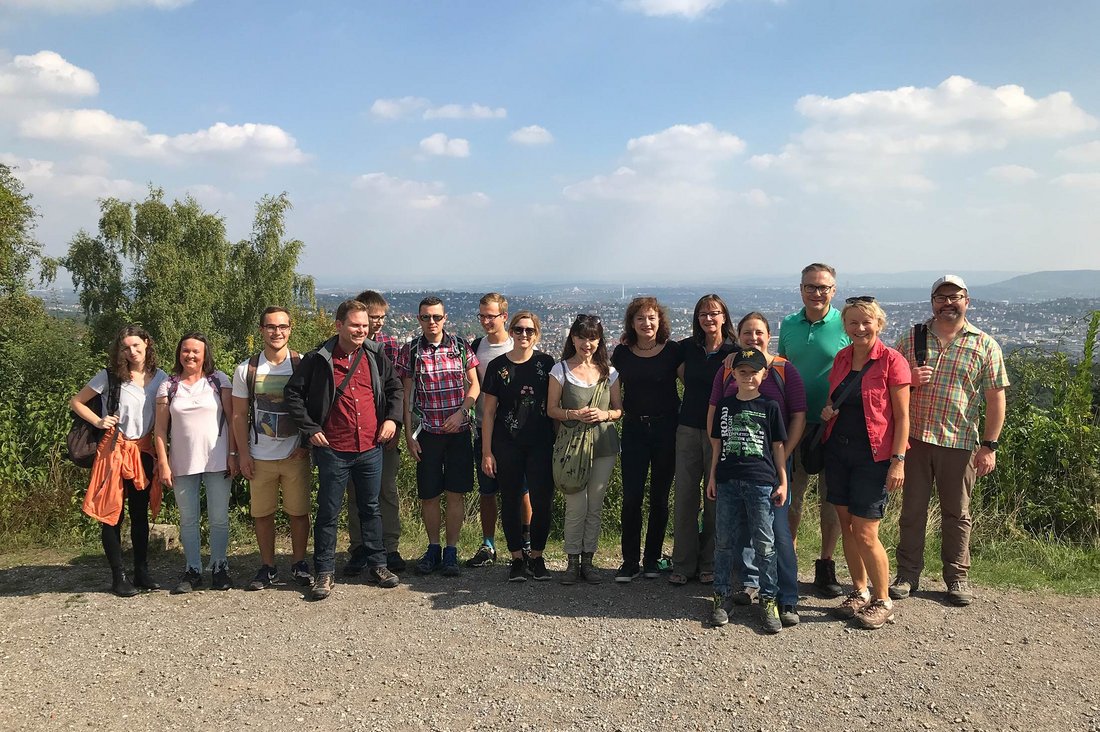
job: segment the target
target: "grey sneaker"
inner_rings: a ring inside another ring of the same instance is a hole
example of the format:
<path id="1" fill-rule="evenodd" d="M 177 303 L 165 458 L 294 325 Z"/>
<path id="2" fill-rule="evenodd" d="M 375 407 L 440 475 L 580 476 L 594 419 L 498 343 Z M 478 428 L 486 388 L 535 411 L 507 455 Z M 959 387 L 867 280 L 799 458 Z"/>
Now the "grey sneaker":
<path id="1" fill-rule="evenodd" d="M 870 603 L 870 598 L 858 591 L 854 591 L 845 598 L 845 600 L 834 611 L 837 617 L 844 619 L 851 619 L 861 610 Z"/>
<path id="2" fill-rule="evenodd" d="M 732 598 L 733 603 L 740 606 L 747 606 L 751 605 L 758 595 L 759 591 L 757 587 L 745 586 L 738 592 L 733 595 Z"/>
<path id="3" fill-rule="evenodd" d="M 779 608 L 775 598 L 761 598 L 761 609 L 762 627 L 765 632 L 773 634 L 780 632 L 783 626 L 780 617 Z"/>
<path id="4" fill-rule="evenodd" d="M 728 613 L 726 609 L 727 598 L 723 595 L 715 594 L 712 598 L 712 608 L 710 618 L 711 626 L 720 627 L 726 625 L 729 621 Z"/>
<path id="5" fill-rule="evenodd" d="M 781 622 L 784 627 L 789 627 L 797 625 L 800 623 L 800 618 L 795 605 L 782 605 L 779 609 L 779 617 Z"/>
<path id="6" fill-rule="evenodd" d="M 888 590 L 889 597 L 893 600 L 900 600 L 909 598 L 911 594 L 919 589 L 919 582 L 913 581 L 898 576 L 890 586 Z"/>
<path id="7" fill-rule="evenodd" d="M 947 601 L 956 606 L 968 606 L 973 600 L 973 595 L 969 588 L 967 580 L 956 580 L 948 584 L 946 596 Z"/>

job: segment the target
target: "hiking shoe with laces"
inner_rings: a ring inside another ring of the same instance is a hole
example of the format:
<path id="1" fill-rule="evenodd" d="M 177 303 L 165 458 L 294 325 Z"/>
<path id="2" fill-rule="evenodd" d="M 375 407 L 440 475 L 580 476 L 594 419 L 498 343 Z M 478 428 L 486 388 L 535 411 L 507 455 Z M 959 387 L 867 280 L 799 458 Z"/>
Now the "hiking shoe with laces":
<path id="1" fill-rule="evenodd" d="M 725 596 L 715 593 L 712 597 L 712 605 L 710 617 L 710 622 L 713 627 L 720 627 L 726 625 L 729 621 L 728 613 L 726 608 L 727 600 Z"/>
<path id="2" fill-rule="evenodd" d="M 855 614 L 855 620 L 860 626 L 866 629 L 879 629 L 887 623 L 892 623 L 895 619 L 892 602 L 879 599 L 875 599 L 867 604 Z"/>
<path id="3" fill-rule="evenodd" d="M 797 625 L 800 623 L 800 618 L 795 605 L 781 605 L 779 609 L 779 617 L 781 622 L 784 627 L 789 627 Z"/>
<path id="4" fill-rule="evenodd" d="M 407 567 L 407 562 L 401 555 L 399 551 L 387 552 L 386 559 L 387 568 L 392 572 L 399 573 L 404 572 Z"/>
<path id="5" fill-rule="evenodd" d="M 835 615 L 842 619 L 851 619 L 865 606 L 870 603 L 870 597 L 858 591 L 854 591 L 845 598 L 845 599 L 834 611 Z"/>
<path id="6" fill-rule="evenodd" d="M 185 594 L 201 588 L 203 584 L 203 577 L 201 573 L 193 568 L 190 568 L 184 572 L 176 586 L 173 589 L 171 594 Z"/>
<path id="7" fill-rule="evenodd" d="M 973 600 L 973 595 L 966 580 L 957 580 L 952 582 L 948 583 L 946 598 L 951 604 L 961 607 L 968 606 Z"/>
<path id="8" fill-rule="evenodd" d="M 367 570 L 367 578 L 369 583 L 378 585 L 381 588 L 389 589 L 397 587 L 399 583 L 399 578 L 385 566 L 371 567 Z"/>
<path id="9" fill-rule="evenodd" d="M 442 564 L 442 574 L 447 577 L 455 577 L 460 576 L 461 570 L 458 562 L 457 547 L 447 547 L 443 549 Z"/>
<path id="10" fill-rule="evenodd" d="M 732 600 L 735 605 L 742 606 L 747 606 L 751 605 L 758 595 L 759 591 L 757 587 L 750 586 L 746 586 L 732 596 Z"/>
<path id="11" fill-rule="evenodd" d="M 483 542 L 479 547 L 473 556 L 466 560 L 465 565 L 470 568 L 475 568 L 489 566 L 494 564 L 496 560 L 496 549 Z"/>
<path id="12" fill-rule="evenodd" d="M 128 598 L 140 594 L 140 590 L 132 584 L 122 569 L 114 569 L 112 572 L 112 593 L 119 597 Z"/>
<path id="13" fill-rule="evenodd" d="M 909 580 L 898 576 L 890 586 L 887 593 L 892 600 L 900 600 L 909 598 L 911 593 L 916 591 L 919 586 L 918 582 Z"/>
<path id="14" fill-rule="evenodd" d="M 319 572 L 310 592 L 311 599 L 320 601 L 329 597 L 334 586 L 334 572 Z"/>
<path id="15" fill-rule="evenodd" d="M 578 578 L 591 584 L 598 584 L 602 583 L 603 579 L 602 575 L 593 563 L 593 555 L 590 553 L 582 553 Z"/>
<path id="16" fill-rule="evenodd" d="M 835 562 L 830 559 L 819 559 L 815 561 L 815 574 L 814 585 L 819 594 L 823 597 L 828 598 L 839 597 L 842 593 L 842 588 L 836 579 Z"/>
<path id="17" fill-rule="evenodd" d="M 511 559 L 508 580 L 510 582 L 525 582 L 527 579 L 527 561 L 522 557 Z"/>
<path id="18" fill-rule="evenodd" d="M 441 547 L 438 545 L 429 545 L 425 552 L 415 565 L 416 571 L 420 574 L 430 574 L 440 568 L 441 564 Z"/>
<path id="19" fill-rule="evenodd" d="M 212 571 L 212 575 L 211 590 L 224 591 L 232 588 L 232 581 L 228 572 L 227 566 L 224 566 L 219 569 Z"/>
<path id="20" fill-rule="evenodd" d="M 762 598 L 760 603 L 761 611 L 762 627 L 764 631 L 773 634 L 780 632 L 783 626 L 781 621 L 778 604 L 775 598 Z"/>
<path id="21" fill-rule="evenodd" d="M 619 568 L 615 577 L 615 581 L 619 583 L 628 583 L 641 574 L 641 566 L 637 563 L 628 564 L 624 562 Z"/>
<path id="22" fill-rule="evenodd" d="M 253 580 L 244 588 L 249 591 L 259 591 L 264 589 L 277 579 L 277 568 L 267 565 L 262 565 L 259 569 Z"/>
<path id="23" fill-rule="evenodd" d="M 291 568 L 292 577 L 297 584 L 301 586 L 310 586 L 313 582 L 313 577 L 308 564 L 304 559 L 293 564 Z"/>
<path id="24" fill-rule="evenodd" d="M 528 560 L 528 570 L 532 578 L 537 581 L 546 581 L 552 578 L 546 566 L 544 558 L 541 555 L 537 557 L 533 557 Z"/>
<path id="25" fill-rule="evenodd" d="M 560 579 L 561 585 L 572 585 L 584 581 L 581 570 L 581 566 L 580 555 L 568 555 L 568 561 L 566 569 Z"/>

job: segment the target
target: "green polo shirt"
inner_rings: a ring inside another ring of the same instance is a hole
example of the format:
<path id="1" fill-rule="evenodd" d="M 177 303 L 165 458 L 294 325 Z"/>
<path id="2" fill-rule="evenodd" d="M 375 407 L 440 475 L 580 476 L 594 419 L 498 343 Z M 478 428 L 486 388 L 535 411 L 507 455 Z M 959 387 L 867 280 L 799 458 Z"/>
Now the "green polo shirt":
<path id="1" fill-rule="evenodd" d="M 832 307 L 822 320 L 812 323 L 805 317 L 805 308 L 786 317 L 782 321 L 779 334 L 778 353 L 792 362 L 803 379 L 806 393 L 808 423 L 821 423 L 820 415 L 828 397 L 828 376 L 837 352 L 851 343 L 844 329 L 840 311 Z"/>

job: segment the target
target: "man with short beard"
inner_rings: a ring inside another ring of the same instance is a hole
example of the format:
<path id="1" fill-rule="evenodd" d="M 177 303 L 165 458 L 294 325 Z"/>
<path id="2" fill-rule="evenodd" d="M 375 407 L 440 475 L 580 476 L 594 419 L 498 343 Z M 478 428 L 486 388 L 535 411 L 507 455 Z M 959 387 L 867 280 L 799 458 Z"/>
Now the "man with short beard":
<path id="1" fill-rule="evenodd" d="M 918 588 L 923 565 L 926 523 L 932 487 L 935 483 L 941 510 L 941 554 L 948 601 L 959 606 L 969 605 L 973 597 L 968 585 L 971 520 L 969 505 L 975 479 L 995 470 L 998 439 L 1005 420 L 1006 401 L 1005 390 L 1009 384 L 1001 349 L 993 338 L 972 325 L 966 318 L 970 300 L 965 282 L 958 275 L 944 275 L 932 285 L 932 318 L 926 322 L 927 354 L 914 328 L 896 346 L 912 365 L 912 392 L 910 404 L 910 448 L 906 455 L 899 542 L 896 553 L 898 574 L 889 591 L 892 599 L 903 599 Z M 986 408 L 984 428 L 979 432 L 981 402 L 984 397 Z"/>

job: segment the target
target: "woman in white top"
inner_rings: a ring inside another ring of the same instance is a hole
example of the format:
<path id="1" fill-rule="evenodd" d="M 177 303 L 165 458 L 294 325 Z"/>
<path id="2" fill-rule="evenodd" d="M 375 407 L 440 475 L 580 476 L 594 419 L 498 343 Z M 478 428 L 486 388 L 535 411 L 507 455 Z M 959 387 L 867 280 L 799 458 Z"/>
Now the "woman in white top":
<path id="1" fill-rule="evenodd" d="M 618 372 L 611 366 L 601 321 L 597 316 L 581 314 L 572 324 L 563 350 L 562 359 L 551 369 L 547 399 L 547 415 L 566 424 L 591 424 L 598 432 L 594 443 L 593 461 L 586 486 L 581 491 L 565 494 L 564 547 L 568 557 L 568 566 L 562 580 L 562 584 L 573 584 L 579 581 L 597 583 L 602 580 L 593 567 L 593 555 L 597 548 L 601 529 L 601 513 L 608 482 L 619 453 L 619 435 L 613 423 L 623 415 Z M 605 380 L 608 387 L 597 394 L 597 386 Z"/>
<path id="2" fill-rule="evenodd" d="M 97 455 L 83 508 L 84 512 L 100 522 L 103 548 L 112 571 L 112 591 L 123 598 L 138 595 L 139 589 L 156 590 L 159 586 L 150 575 L 147 564 L 150 504 L 152 495 L 154 516 L 159 508 L 160 498 L 159 486 L 153 485 L 153 450 L 151 437 L 156 390 L 168 377 L 158 368 L 152 339 L 142 327 L 128 325 L 118 332 L 108 351 L 107 367 L 97 372 L 91 379 L 70 401 L 70 408 L 81 418 L 98 428 L 106 430 Z M 129 506 L 134 563 L 134 583 L 127 578 L 122 567 L 121 528 L 124 512 L 123 498 Z M 87 405 L 100 396 L 100 414 Z M 134 477 L 123 478 L 124 471 Z"/>
<path id="3" fill-rule="evenodd" d="M 231 431 L 228 426 L 232 412 L 230 381 L 224 373 L 215 370 L 212 353 L 206 336 L 196 331 L 183 336 L 177 346 L 173 373 L 160 387 L 157 394 L 155 439 L 159 474 L 164 484 L 175 490 L 180 516 L 180 534 L 186 561 L 185 572 L 172 593 L 177 594 L 189 592 L 202 586 L 201 540 L 199 528 L 200 514 L 200 484 L 205 485 L 210 536 L 212 589 L 225 590 L 233 586 L 228 571 L 228 511 L 231 483 L 228 458 L 231 448 Z"/>

